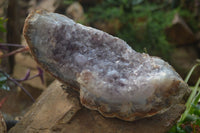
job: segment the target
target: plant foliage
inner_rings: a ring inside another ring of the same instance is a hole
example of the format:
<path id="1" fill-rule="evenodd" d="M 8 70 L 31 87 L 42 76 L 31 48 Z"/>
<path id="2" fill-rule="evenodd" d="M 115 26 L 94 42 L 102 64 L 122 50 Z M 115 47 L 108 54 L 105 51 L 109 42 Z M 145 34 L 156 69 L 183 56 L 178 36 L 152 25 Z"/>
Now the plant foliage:
<path id="1" fill-rule="evenodd" d="M 186 104 L 186 109 L 184 113 L 182 115 L 179 121 L 168 133 L 199 133 L 200 131 L 200 105 L 198 103 L 200 99 L 200 86 L 199 88 L 200 82 L 200 76 L 195 86 L 194 87 L 190 87 L 192 91 L 190 95 Z M 200 67 L 200 62 L 197 62 L 197 64 L 193 66 L 189 73 L 188 74 L 185 80 L 185 82 L 189 82 L 188 81 L 194 71 L 197 67 Z"/>
<path id="2" fill-rule="evenodd" d="M 7 79 L 4 75 L 3 77 L 3 74 L 0 74 L 0 89 L 9 90 L 11 89 L 7 86 Z M 0 19 L 0 32 L 6 32 L 6 30 L 4 26 L 4 25 L 7 20 L 2 18 L 1 16 Z M 3 54 L 1 50 L 2 47 L 0 45 L 0 55 Z M 0 38 L 0 41 L 2 41 L 2 38 Z M 1 60 L 0 58 L 0 62 L 1 64 Z"/>
<path id="3" fill-rule="evenodd" d="M 0 32 L 6 32 L 6 30 L 4 26 L 5 22 L 8 20 L 6 19 L 5 19 L 1 17 L 0 18 Z"/>
<path id="4" fill-rule="evenodd" d="M 169 54 L 171 49 L 170 45 L 166 39 L 165 33 L 165 29 L 170 23 L 174 16 L 175 10 L 171 10 L 167 11 L 166 7 L 168 6 L 168 3 L 159 4 L 151 3 L 146 0 L 105 0 L 100 4 L 99 4 L 94 7 L 90 8 L 88 15 L 89 22 L 94 23 L 98 21 L 102 21 L 102 22 L 111 20 L 116 19 L 120 21 L 121 27 L 116 34 L 119 37 L 123 39 L 131 46 L 137 51 L 144 52 L 144 48 L 148 50 L 148 54 L 160 56 L 166 59 L 169 59 Z"/>
<path id="5" fill-rule="evenodd" d="M 167 0 L 153 2 L 149 0 L 105 0 L 95 6 L 94 6 L 89 9 L 87 14 L 89 23 L 93 24 L 97 22 L 107 22 L 111 21 L 116 20 L 120 21 L 120 28 L 115 35 L 124 40 L 132 47 L 137 51 L 142 52 L 146 49 L 150 55 L 154 55 L 159 56 L 169 61 L 170 59 L 170 54 L 168 53 L 173 53 L 173 48 L 167 40 L 165 34 L 165 30 L 171 23 L 175 13 L 178 13 L 186 19 L 190 25 L 195 25 L 194 18 L 188 10 L 180 8 L 181 5 L 175 7 L 174 4 L 175 0 L 171 3 Z"/>
<path id="6" fill-rule="evenodd" d="M 8 85 L 7 84 L 7 80 L 8 80 L 6 76 L 4 76 L 1 72 L 0 74 L 0 89 L 6 90 L 9 91 L 10 89 Z"/>
<path id="7" fill-rule="evenodd" d="M 6 32 L 6 30 L 4 26 L 4 25 L 7 20 L 8 19 L 5 19 L 1 17 L 0 18 L 0 32 Z M 3 52 L 1 50 L 2 49 L 3 49 L 0 45 L 0 55 L 0 57 L 2 53 L 3 54 Z M 0 43 L 2 40 L 2 38 L 0 38 Z M 0 58 L 0 62 L 1 64 L 1 60 Z"/>

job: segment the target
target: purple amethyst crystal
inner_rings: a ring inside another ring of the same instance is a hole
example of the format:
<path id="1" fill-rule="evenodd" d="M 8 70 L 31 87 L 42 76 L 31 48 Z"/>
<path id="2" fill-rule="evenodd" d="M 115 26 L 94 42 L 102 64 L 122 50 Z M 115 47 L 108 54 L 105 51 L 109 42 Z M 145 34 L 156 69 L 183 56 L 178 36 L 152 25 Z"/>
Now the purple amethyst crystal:
<path id="1" fill-rule="evenodd" d="M 61 81 L 71 86 L 80 91 L 80 98 L 82 105 L 90 109 L 99 111 L 104 117 L 116 117 L 123 120 L 132 121 L 164 112 L 169 109 L 172 105 L 184 102 L 183 98 L 189 91 L 187 84 L 182 79 L 168 63 L 157 57 L 152 57 L 147 54 L 136 52 L 124 41 L 116 37 L 114 37 L 102 31 L 76 23 L 72 20 L 62 15 L 54 13 L 49 13 L 45 11 L 37 11 L 31 13 L 26 20 L 24 28 L 24 34 L 32 53 L 39 64 L 57 78 Z"/>

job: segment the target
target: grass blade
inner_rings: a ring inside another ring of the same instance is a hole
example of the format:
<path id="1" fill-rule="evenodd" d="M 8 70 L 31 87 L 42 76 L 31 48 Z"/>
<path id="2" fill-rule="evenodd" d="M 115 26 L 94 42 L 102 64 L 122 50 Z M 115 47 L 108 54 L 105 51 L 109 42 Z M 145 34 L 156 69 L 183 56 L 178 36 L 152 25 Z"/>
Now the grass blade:
<path id="1" fill-rule="evenodd" d="M 195 101 L 199 102 L 197 101 L 198 95 L 196 97 L 197 90 L 199 86 L 200 82 L 200 77 L 195 85 L 194 89 L 190 95 L 186 104 L 186 109 L 184 113 L 182 115 L 180 120 L 179 121 L 180 123 L 184 121 L 187 115 L 189 114 L 191 107 L 194 103 L 195 102 L 197 102 Z"/>
<path id="2" fill-rule="evenodd" d="M 199 62 L 198 64 L 194 65 L 187 75 L 185 79 L 186 84 L 187 83 L 193 72 L 197 66 L 200 66 Z"/>

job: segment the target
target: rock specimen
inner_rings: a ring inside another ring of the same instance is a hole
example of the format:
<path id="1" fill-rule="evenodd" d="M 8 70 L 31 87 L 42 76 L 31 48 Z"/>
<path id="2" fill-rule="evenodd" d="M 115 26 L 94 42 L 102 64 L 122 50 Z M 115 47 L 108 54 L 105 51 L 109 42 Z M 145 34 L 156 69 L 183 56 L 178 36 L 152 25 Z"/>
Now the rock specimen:
<path id="1" fill-rule="evenodd" d="M 24 34 L 32 53 L 39 64 L 57 78 L 61 81 L 71 86 L 80 92 L 80 102 L 86 107 L 93 110 L 98 110 L 104 117 L 116 117 L 123 120 L 130 121 L 154 115 L 158 113 L 162 113 L 169 109 L 173 105 L 179 103 L 184 102 L 183 98 L 189 91 L 188 86 L 174 70 L 170 65 L 159 58 L 150 56 L 146 54 L 136 53 L 127 43 L 120 39 L 112 36 L 102 31 L 81 25 L 66 17 L 55 13 L 49 13 L 45 11 L 37 11 L 31 13 L 26 20 L 24 28 Z"/>

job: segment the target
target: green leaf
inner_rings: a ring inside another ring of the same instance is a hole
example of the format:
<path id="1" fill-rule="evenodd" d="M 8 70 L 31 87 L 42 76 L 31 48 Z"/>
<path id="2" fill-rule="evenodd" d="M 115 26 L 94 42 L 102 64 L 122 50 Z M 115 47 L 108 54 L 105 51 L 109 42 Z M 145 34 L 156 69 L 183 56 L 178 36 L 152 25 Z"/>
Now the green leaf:
<path id="1" fill-rule="evenodd" d="M 0 26 L 0 31 L 2 32 L 6 32 L 6 29 L 5 28 Z"/>
<path id="2" fill-rule="evenodd" d="M 4 83 L 7 79 L 7 77 L 3 76 L 1 76 L 0 79 L 0 83 Z"/>
<path id="3" fill-rule="evenodd" d="M 133 6 L 136 5 L 140 4 L 145 0 L 132 0 L 132 4 Z"/>
<path id="4" fill-rule="evenodd" d="M 187 133 L 192 133 L 193 130 L 191 126 L 187 125 L 188 126 L 184 126 L 186 127 L 184 128 Z"/>
<path id="5" fill-rule="evenodd" d="M 193 72 L 196 68 L 196 66 L 197 68 L 200 64 L 199 62 L 198 64 L 194 65 L 187 75 L 185 79 L 186 84 L 187 83 Z"/>
<path id="6" fill-rule="evenodd" d="M 197 115 L 196 116 L 198 120 L 200 117 L 200 105 L 199 104 L 195 105 L 193 103 L 190 113 L 191 114 Z"/>
<path id="7" fill-rule="evenodd" d="M 6 32 L 6 30 L 4 26 L 4 23 L 8 20 L 1 17 L 0 18 L 0 32 Z"/>
<path id="8" fill-rule="evenodd" d="M 185 121 L 186 116 L 189 115 L 192 105 L 193 105 L 197 98 L 195 100 L 196 92 L 197 94 L 197 89 L 200 83 L 200 77 L 195 85 L 195 88 L 194 89 L 190 95 L 186 104 L 186 109 L 184 113 L 182 115 L 180 120 L 178 121 L 182 122 Z"/>
<path id="9" fill-rule="evenodd" d="M 10 91 L 10 87 L 5 84 L 1 86 L 0 87 L 1 89 L 5 90 Z"/>
<path id="10" fill-rule="evenodd" d="M 176 130 L 177 132 L 176 127 L 177 129 L 176 125 L 174 126 L 170 129 L 171 130 L 167 132 L 169 133 L 177 133 Z"/>
<path id="11" fill-rule="evenodd" d="M 186 133 L 186 131 L 184 131 L 181 127 L 177 126 L 177 133 Z"/>
<path id="12" fill-rule="evenodd" d="M 185 121 L 196 121 L 199 117 L 195 115 L 188 114 L 185 119 Z"/>
<path id="13" fill-rule="evenodd" d="M 64 2 L 63 3 L 67 5 L 69 5 L 76 1 L 77 0 L 64 0 Z"/>
<path id="14" fill-rule="evenodd" d="M 200 125 L 200 119 L 197 119 L 195 123 L 196 125 Z"/>
<path id="15" fill-rule="evenodd" d="M 1 73 L 0 74 L 0 89 L 6 90 L 9 91 L 10 89 L 10 88 L 7 84 L 7 77 L 5 76 Z"/>

